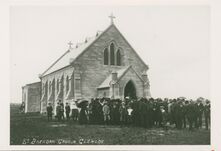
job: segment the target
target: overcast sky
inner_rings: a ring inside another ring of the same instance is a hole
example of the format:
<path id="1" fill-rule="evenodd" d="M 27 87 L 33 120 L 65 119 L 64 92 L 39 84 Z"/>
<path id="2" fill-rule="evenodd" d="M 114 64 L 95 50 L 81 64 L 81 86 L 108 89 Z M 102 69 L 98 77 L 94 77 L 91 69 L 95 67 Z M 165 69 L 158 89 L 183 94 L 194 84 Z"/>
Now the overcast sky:
<path id="1" fill-rule="evenodd" d="M 39 81 L 38 74 L 42 73 L 59 57 L 66 51 L 68 47 L 67 43 L 71 40 L 74 44 L 84 41 L 86 37 L 94 36 L 98 30 L 104 30 L 109 26 L 110 22 L 109 16 L 112 11 L 116 17 L 114 21 L 117 27 L 145 62 L 150 68 L 148 72 L 151 93 L 153 97 L 163 97 L 173 98 L 181 96 L 195 99 L 200 96 L 210 99 L 209 92 L 209 71 L 210 73 L 209 65 L 210 61 L 209 38 L 210 10 L 208 6 L 159 6 L 151 6 L 12 6 L 10 10 L 10 26 L 11 68 L 11 102 L 20 102 L 22 91 L 21 87 L 27 83 Z"/>

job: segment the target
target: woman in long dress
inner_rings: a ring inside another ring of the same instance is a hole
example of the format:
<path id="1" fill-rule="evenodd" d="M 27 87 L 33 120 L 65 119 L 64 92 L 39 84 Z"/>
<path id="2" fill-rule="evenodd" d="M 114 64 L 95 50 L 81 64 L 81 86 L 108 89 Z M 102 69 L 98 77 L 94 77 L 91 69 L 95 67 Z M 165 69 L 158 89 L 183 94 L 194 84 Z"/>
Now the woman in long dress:
<path id="1" fill-rule="evenodd" d="M 79 124 L 87 124 L 88 123 L 87 114 L 87 106 L 85 105 L 84 104 L 81 108 L 79 116 Z"/>

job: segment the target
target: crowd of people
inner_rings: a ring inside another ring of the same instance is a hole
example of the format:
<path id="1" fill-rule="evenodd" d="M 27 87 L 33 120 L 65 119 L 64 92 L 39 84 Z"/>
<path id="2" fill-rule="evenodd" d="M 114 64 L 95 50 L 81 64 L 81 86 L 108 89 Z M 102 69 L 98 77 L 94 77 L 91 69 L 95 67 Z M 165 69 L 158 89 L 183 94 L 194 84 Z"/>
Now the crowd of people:
<path id="1" fill-rule="evenodd" d="M 177 129 L 188 128 L 191 130 L 195 128 L 196 129 L 203 128 L 205 122 L 205 128 L 209 130 L 210 122 L 210 100 L 204 100 L 200 98 L 195 101 L 183 98 L 171 99 L 152 99 L 154 98 L 146 99 L 147 98 L 135 99 L 126 98 L 123 100 L 118 99 L 100 98 L 96 98 L 89 101 L 84 101 L 80 103 L 74 101 L 70 107 L 69 103 L 63 104 L 61 100 L 57 103 L 56 110 L 56 117 L 58 121 L 67 120 L 71 118 L 75 121 L 77 121 L 81 124 L 98 124 L 113 125 L 130 126 L 145 127 L 143 128 L 161 127 L 167 129 L 170 127 L 176 127 Z M 52 120 L 52 116 L 53 108 L 49 102 L 47 109 L 48 121 Z"/>

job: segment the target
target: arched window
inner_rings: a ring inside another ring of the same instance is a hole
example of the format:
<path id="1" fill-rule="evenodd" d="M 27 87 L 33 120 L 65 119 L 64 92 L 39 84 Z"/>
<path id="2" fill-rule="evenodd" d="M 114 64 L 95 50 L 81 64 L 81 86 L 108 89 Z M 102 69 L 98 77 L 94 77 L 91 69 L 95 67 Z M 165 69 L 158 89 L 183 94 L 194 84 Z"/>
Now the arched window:
<path id="1" fill-rule="evenodd" d="M 44 87 L 46 98 L 48 95 L 48 80 L 45 84 L 45 89 Z"/>
<path id="2" fill-rule="evenodd" d="M 115 47 L 113 43 L 110 45 L 110 65 L 114 65 L 115 59 Z"/>
<path id="3" fill-rule="evenodd" d="M 45 85 L 46 84 L 42 83 L 42 93 L 45 93 Z"/>
<path id="4" fill-rule="evenodd" d="M 119 48 L 116 55 L 117 59 L 116 57 L 117 65 L 117 66 L 121 66 L 121 53 Z"/>
<path id="5" fill-rule="evenodd" d="M 66 80 L 66 94 L 69 90 L 69 77 L 67 75 Z"/>
<path id="6" fill-rule="evenodd" d="M 57 79 L 57 93 L 59 90 L 59 79 Z"/>
<path id="7" fill-rule="evenodd" d="M 51 93 L 52 89 L 52 82 L 50 80 L 49 85 L 49 95 Z"/>
<path id="8" fill-rule="evenodd" d="M 105 47 L 104 54 L 104 65 L 108 65 L 109 60 L 108 57 L 109 57 L 108 53 L 108 49 L 106 48 Z"/>

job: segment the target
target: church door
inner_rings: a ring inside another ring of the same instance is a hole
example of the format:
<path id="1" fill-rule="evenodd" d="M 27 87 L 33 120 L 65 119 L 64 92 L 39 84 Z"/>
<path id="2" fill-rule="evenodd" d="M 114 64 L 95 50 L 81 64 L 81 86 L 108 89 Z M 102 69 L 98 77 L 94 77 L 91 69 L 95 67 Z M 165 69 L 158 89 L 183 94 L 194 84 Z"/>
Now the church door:
<path id="1" fill-rule="evenodd" d="M 126 85 L 124 89 L 124 97 L 129 97 L 134 99 L 135 97 L 136 99 L 136 89 L 134 83 L 130 80 Z"/>

